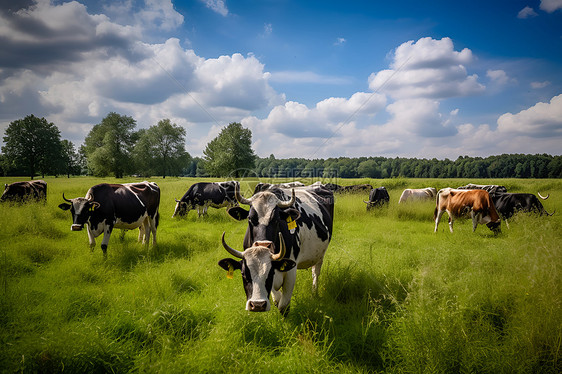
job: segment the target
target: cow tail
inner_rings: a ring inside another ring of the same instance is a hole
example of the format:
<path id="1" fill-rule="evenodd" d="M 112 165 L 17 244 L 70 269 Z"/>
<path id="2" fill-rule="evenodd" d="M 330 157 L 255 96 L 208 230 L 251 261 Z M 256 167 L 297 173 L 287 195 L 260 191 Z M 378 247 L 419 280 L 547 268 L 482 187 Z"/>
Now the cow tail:
<path id="1" fill-rule="evenodd" d="M 157 228 L 159 224 L 159 211 L 156 212 L 155 221 L 155 227 Z"/>

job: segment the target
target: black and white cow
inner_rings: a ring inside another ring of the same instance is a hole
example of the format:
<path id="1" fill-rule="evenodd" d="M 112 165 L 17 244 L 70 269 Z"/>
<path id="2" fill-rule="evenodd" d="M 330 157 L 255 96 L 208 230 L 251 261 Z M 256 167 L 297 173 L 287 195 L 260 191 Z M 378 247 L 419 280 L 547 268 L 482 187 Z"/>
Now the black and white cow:
<path id="1" fill-rule="evenodd" d="M 235 187 L 239 183 L 235 181 L 228 181 L 226 182 L 201 182 L 193 184 L 183 196 L 180 200 L 176 200 L 176 206 L 172 218 L 176 216 L 186 216 L 190 210 L 196 209 L 199 217 L 207 214 L 207 210 L 209 206 L 215 208 L 229 207 L 238 206 L 234 194 Z"/>
<path id="2" fill-rule="evenodd" d="M 544 214 L 549 215 L 553 214 L 547 212 L 539 200 L 534 194 L 528 193 L 495 193 L 490 195 L 492 200 L 501 218 L 505 220 L 506 226 L 509 228 L 508 220 L 518 211 L 530 212 L 534 212 L 540 215 Z M 545 200 L 550 196 L 543 197 L 540 193 L 538 194 L 541 199 Z"/>
<path id="3" fill-rule="evenodd" d="M 486 191 L 491 194 L 496 193 L 503 193 L 507 192 L 507 188 L 505 186 L 497 185 L 484 185 L 472 184 L 468 184 L 464 186 L 457 187 L 457 189 L 481 189 Z"/>
<path id="4" fill-rule="evenodd" d="M 274 187 L 258 193 L 247 199 L 241 196 L 237 187 L 236 198 L 242 204 L 250 205 L 249 211 L 239 207 L 229 209 L 229 215 L 238 220 L 248 219 L 248 225 L 243 244 L 244 251 L 235 250 L 225 242 L 223 233 L 222 244 L 229 253 L 238 259 L 226 258 L 218 262 L 221 267 L 230 272 L 236 269 L 241 270 L 246 299 L 246 310 L 260 312 L 270 310 L 269 296 L 272 292 L 274 301 L 282 314 L 288 312 L 293 290 L 296 282 L 297 270 L 312 267 L 313 291 L 317 290 L 319 276 L 325 253 L 332 236 L 334 205 L 333 192 L 321 186 L 309 187 L 296 187 L 291 190 Z"/>
<path id="5" fill-rule="evenodd" d="M 139 239 L 148 246 L 151 232 L 153 236 L 153 245 L 156 245 L 156 234 L 159 218 L 160 189 L 156 183 L 146 181 L 141 183 L 119 184 L 99 184 L 90 188 L 85 196 L 72 199 L 62 198 L 69 203 L 60 204 L 59 208 L 63 210 L 71 210 L 73 221 L 71 231 L 81 231 L 86 223 L 90 247 L 93 251 L 95 245 L 95 238 L 103 233 L 104 235 L 101 246 L 105 258 L 109 239 L 114 228 L 127 230 L 139 228 L 140 233 Z"/>
<path id="6" fill-rule="evenodd" d="M 3 202 L 22 202 L 27 200 L 46 201 L 47 187 L 47 183 L 42 180 L 34 180 L 30 181 L 15 182 L 10 184 L 5 184 L 5 189 L 0 199 Z"/>
<path id="7" fill-rule="evenodd" d="M 378 206 L 382 206 L 385 204 L 389 203 L 390 198 L 385 186 L 374 189 L 372 189 L 369 194 L 369 201 L 362 201 L 367 204 L 367 211 Z"/>

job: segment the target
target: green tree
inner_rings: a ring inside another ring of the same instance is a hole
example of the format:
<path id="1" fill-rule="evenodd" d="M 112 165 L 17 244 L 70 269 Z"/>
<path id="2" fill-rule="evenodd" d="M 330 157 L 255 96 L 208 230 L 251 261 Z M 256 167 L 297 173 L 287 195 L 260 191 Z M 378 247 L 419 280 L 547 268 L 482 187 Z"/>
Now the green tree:
<path id="1" fill-rule="evenodd" d="M 147 130 L 142 132 L 135 147 L 134 155 L 137 162 L 144 174 L 148 175 L 154 173 L 158 175 L 162 175 L 164 178 L 168 175 L 179 175 L 182 171 L 190 166 L 190 156 L 185 149 L 185 140 L 186 132 L 184 128 L 175 124 L 170 123 L 170 119 L 163 119 L 156 125 L 151 127 Z"/>
<path id="2" fill-rule="evenodd" d="M 49 123 L 45 118 L 38 118 L 33 115 L 29 115 L 24 118 L 11 122 L 5 132 L 4 143 L 2 150 L 9 164 L 17 168 L 21 168 L 27 172 L 31 179 L 34 179 L 38 172 L 44 175 L 50 172 L 56 172 L 57 163 L 60 159 L 61 153 L 60 131 L 53 123 Z"/>
<path id="3" fill-rule="evenodd" d="M 67 140 L 61 140 L 61 171 L 66 174 L 69 179 L 71 174 L 80 174 L 80 158 L 74 147 L 73 143 Z"/>
<path id="4" fill-rule="evenodd" d="M 136 126 L 136 121 L 131 117 L 120 115 L 111 111 L 99 124 L 94 126 L 86 138 L 84 145 L 84 149 L 88 162 L 88 166 L 92 171 L 95 176 L 106 176 L 113 173 L 116 178 L 122 178 L 124 174 L 132 171 L 132 162 L 131 153 L 138 136 L 133 131 Z"/>
<path id="5" fill-rule="evenodd" d="M 243 170 L 253 169 L 255 164 L 256 157 L 251 146 L 251 139 L 252 137 L 251 130 L 243 128 L 240 123 L 234 122 L 223 128 L 218 136 L 208 143 L 204 151 L 204 168 L 211 176 L 231 176 L 237 178 L 243 174 Z"/>

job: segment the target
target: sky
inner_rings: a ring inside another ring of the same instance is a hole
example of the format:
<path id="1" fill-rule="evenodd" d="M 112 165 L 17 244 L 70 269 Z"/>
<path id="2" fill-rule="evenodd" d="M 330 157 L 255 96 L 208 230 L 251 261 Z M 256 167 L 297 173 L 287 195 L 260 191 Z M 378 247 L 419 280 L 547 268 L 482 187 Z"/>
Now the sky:
<path id="1" fill-rule="evenodd" d="M 506 153 L 562 155 L 562 0 L 348 1 L 247 0 L 81 0 L 77 1 L 5 0 L 0 3 L 0 136 L 11 122 L 32 114 L 56 124 L 62 136 L 80 147 L 90 130 L 112 111 L 135 118 L 138 128 L 148 128 L 167 118 L 186 129 L 186 150 L 193 156 L 202 156 L 206 145 L 230 122 L 238 122 L 252 131 L 253 148 L 258 156 L 318 158 L 375 156 L 453 159 L 463 155 L 484 157 Z"/>

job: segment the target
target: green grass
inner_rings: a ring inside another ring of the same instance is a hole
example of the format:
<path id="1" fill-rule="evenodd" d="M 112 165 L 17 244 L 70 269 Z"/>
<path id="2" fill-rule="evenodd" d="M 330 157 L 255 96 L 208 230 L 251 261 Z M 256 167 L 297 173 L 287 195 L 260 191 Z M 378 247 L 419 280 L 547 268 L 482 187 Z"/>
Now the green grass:
<path id="1" fill-rule="evenodd" d="M 543 203 L 548 211 L 562 212 L 562 180 L 429 180 L 425 179 L 339 180 L 341 184 L 370 183 L 375 187 L 386 186 L 392 199 L 388 207 L 367 212 L 363 202 L 369 194 L 336 195 L 334 235 L 321 273 L 318 296 L 311 294 L 311 270 L 300 270 L 288 317 L 284 318 L 276 311 L 258 314 L 243 311 L 245 300 L 239 271 L 231 281 L 216 263 L 228 255 L 219 242 L 223 230 L 232 246 L 240 248 L 247 224 L 231 220 L 224 210 L 209 209 L 209 215 L 198 220 L 194 211 L 184 219 L 171 219 L 176 198 L 180 198 L 195 179 L 175 178 L 154 178 L 162 190 L 157 246 L 147 248 L 136 242 L 137 232 L 127 232 L 122 241 L 118 231 L 110 238 L 107 261 L 102 258 L 99 238 L 94 252 L 90 252 L 86 232 L 70 232 L 70 214 L 59 209 L 63 191 L 68 198 L 83 196 L 89 187 L 102 181 L 91 178 L 48 178 L 48 204 L 0 205 L 0 372 L 244 372 L 418 372 L 559 373 L 562 369 L 562 287 L 561 272 L 562 214 L 546 217 L 524 214 L 517 215 L 497 238 L 483 225 L 473 233 L 470 220 L 456 221 L 454 234 L 449 233 L 445 216 L 436 235 L 433 231 L 433 202 L 397 205 L 402 188 L 459 186 L 468 182 L 504 184 L 513 192 L 551 193 L 551 197 Z M 256 180 L 242 187 L 251 190 Z M 3 178 L 3 183 L 11 183 L 15 178 Z"/>

